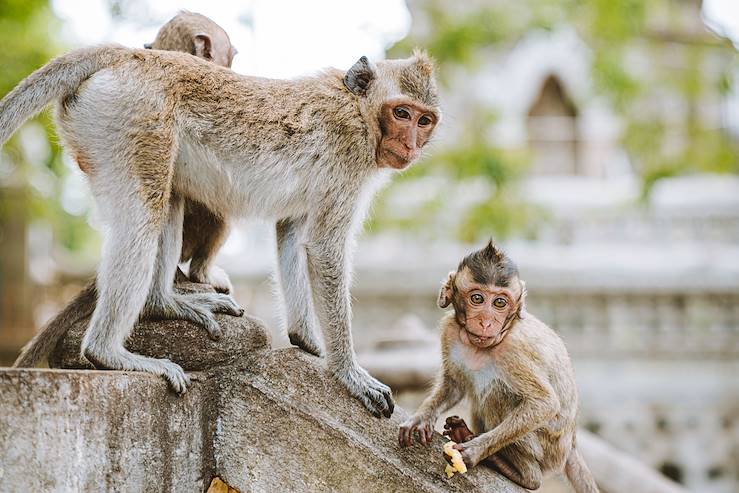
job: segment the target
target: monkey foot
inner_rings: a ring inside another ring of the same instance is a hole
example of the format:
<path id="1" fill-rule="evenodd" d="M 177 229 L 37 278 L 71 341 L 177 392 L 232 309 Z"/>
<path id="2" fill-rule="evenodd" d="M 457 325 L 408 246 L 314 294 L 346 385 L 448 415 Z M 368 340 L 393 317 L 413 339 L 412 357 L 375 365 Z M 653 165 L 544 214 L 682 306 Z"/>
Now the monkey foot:
<path id="1" fill-rule="evenodd" d="M 453 441 L 457 443 L 463 443 L 468 441 L 475 437 L 474 433 L 470 430 L 464 420 L 457 416 L 451 416 L 446 418 L 445 422 L 443 435 L 448 437 Z"/>
<path id="2" fill-rule="evenodd" d="M 212 265 L 206 274 L 200 274 L 196 272 L 191 272 L 189 277 L 192 282 L 203 284 L 207 284 L 213 287 L 216 292 L 224 294 L 229 294 L 233 292 L 233 288 L 229 277 L 223 269 L 217 266 Z"/>
<path id="3" fill-rule="evenodd" d="M 113 351 L 105 350 L 95 350 L 88 347 L 83 350 L 83 354 L 93 365 L 97 369 L 127 370 L 147 372 L 162 376 L 166 379 L 170 387 L 178 394 L 184 394 L 191 380 L 180 366 L 167 359 L 160 359 L 148 357 L 132 353 L 122 348 Z"/>
<path id="4" fill-rule="evenodd" d="M 222 313 L 239 317 L 244 314 L 244 310 L 228 295 L 217 293 L 187 293 L 185 294 L 175 294 L 163 303 L 147 307 L 146 314 L 153 317 L 160 317 L 166 319 L 178 319 L 190 321 L 204 327 L 211 339 L 218 340 L 223 335 L 223 331 L 212 313 Z"/>
<path id="5" fill-rule="evenodd" d="M 312 335 L 308 335 L 295 332 L 289 332 L 288 335 L 290 343 L 308 353 L 318 357 L 322 357 L 322 351 L 319 344 Z"/>
<path id="6" fill-rule="evenodd" d="M 482 461 L 483 464 L 493 469 L 514 483 L 523 488 L 529 490 L 537 490 L 541 485 L 541 480 L 539 479 L 526 478 L 504 457 L 500 453 L 495 453 Z"/>
<path id="7" fill-rule="evenodd" d="M 370 375 L 361 367 L 354 365 L 351 369 L 342 371 L 334 372 L 341 383 L 343 383 L 351 395 L 357 398 L 371 413 L 377 417 L 383 416 L 389 418 L 392 414 L 394 410 L 394 402 L 391 389 L 386 385 L 380 382 Z"/>

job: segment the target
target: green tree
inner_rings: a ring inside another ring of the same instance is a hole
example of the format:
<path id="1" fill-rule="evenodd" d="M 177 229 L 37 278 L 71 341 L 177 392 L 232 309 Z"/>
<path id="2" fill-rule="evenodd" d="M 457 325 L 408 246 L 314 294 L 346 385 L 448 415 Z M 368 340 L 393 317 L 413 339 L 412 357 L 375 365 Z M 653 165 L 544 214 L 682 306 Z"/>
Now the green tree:
<path id="1" fill-rule="evenodd" d="M 66 213 L 60 203 L 62 179 L 67 174 L 61 158 L 61 150 L 55 135 L 50 111 L 46 110 L 32 120 L 32 124 L 41 125 L 49 152 L 34 153 L 34 160 L 29 160 L 23 147 L 21 137 L 17 134 L 5 145 L 2 175 L 4 192 L 0 197 L 0 224 L 5 223 L 9 214 L 16 218 L 20 214 L 28 220 L 46 218 L 53 228 L 57 242 L 70 250 L 80 249 L 89 239 L 90 230 L 84 216 L 77 216 Z M 0 97 L 4 96 L 24 78 L 64 50 L 57 37 L 61 23 L 54 15 L 47 0 L 3 0 L 0 4 L 0 27 L 4 48 L 0 53 Z"/>

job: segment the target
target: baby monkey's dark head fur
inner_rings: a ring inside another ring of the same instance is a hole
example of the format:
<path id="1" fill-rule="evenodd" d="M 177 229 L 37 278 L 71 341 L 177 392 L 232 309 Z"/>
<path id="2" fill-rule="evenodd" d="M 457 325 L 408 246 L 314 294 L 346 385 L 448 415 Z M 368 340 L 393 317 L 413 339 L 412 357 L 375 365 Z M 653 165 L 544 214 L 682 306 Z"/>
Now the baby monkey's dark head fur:
<path id="1" fill-rule="evenodd" d="M 442 309 L 452 303 L 455 313 L 455 318 L 461 329 L 465 332 L 463 339 L 476 347 L 492 347 L 500 343 L 513 324 L 514 320 L 523 316 L 526 292 L 524 283 L 519 278 L 518 269 L 512 260 L 491 241 L 483 249 L 473 252 L 462 259 L 456 271 L 451 272 L 440 290 L 438 304 Z"/>
<path id="2" fill-rule="evenodd" d="M 457 272 L 463 272 L 467 267 L 473 279 L 476 283 L 493 285 L 501 287 L 508 287 L 512 281 L 518 278 L 518 268 L 512 260 L 490 240 L 486 246 L 482 249 L 474 252 L 464 257 L 458 266 Z"/>

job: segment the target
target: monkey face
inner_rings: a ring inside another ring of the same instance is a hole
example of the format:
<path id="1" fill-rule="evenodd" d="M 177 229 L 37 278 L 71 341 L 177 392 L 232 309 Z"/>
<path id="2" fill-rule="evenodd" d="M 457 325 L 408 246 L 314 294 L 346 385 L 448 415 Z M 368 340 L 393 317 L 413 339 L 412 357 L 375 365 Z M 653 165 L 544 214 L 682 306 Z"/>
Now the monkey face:
<path id="1" fill-rule="evenodd" d="M 519 310 L 518 301 L 521 289 L 518 283 L 513 283 L 513 288 L 499 286 L 492 284 L 482 284 L 475 281 L 470 274 L 469 269 L 464 269 L 461 275 L 456 276 L 454 301 L 455 309 L 458 305 L 461 309 L 458 317 L 458 321 L 463 329 L 460 335 L 464 342 L 477 347 L 489 347 L 500 343 L 510 327 L 509 323 Z"/>
<path id="2" fill-rule="evenodd" d="M 525 284 L 519 279 L 517 269 L 507 256 L 491 242 L 486 247 L 465 257 L 460 264 L 456 272 L 450 272 L 439 293 L 438 305 L 443 309 L 452 303 L 455 313 L 455 319 L 460 330 L 460 339 L 465 344 L 481 348 L 490 348 L 500 344 L 511 327 L 515 318 L 523 318 L 525 313 Z"/>
<path id="3" fill-rule="evenodd" d="M 387 101 L 383 104 L 380 113 L 380 126 L 382 134 L 377 151 L 377 162 L 379 167 L 388 167 L 396 169 L 404 169 L 420 156 L 421 150 L 430 138 L 439 118 L 434 111 L 408 98 L 401 97 Z"/>
<path id="4" fill-rule="evenodd" d="M 460 297 L 465 304 L 464 334 L 461 334 L 463 341 L 478 347 L 487 347 L 499 343 L 503 338 L 508 328 L 508 323 L 516 313 L 518 308 L 510 289 L 493 286 L 474 285 L 469 289 L 460 293 Z"/>

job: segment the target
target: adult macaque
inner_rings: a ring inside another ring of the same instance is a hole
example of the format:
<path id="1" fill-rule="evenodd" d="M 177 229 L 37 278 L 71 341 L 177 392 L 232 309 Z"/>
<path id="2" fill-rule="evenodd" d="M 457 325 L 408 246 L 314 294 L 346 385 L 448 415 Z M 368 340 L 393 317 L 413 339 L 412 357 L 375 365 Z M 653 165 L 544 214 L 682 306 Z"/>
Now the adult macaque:
<path id="1" fill-rule="evenodd" d="M 190 261 L 188 276 L 192 282 L 211 284 L 217 292 L 230 293 L 232 289 L 230 280 L 222 269 L 212 264 L 213 259 L 227 237 L 229 228 L 224 219 L 214 214 L 201 204 L 190 200 L 185 200 L 184 212 L 182 252 L 180 258 L 182 262 Z M 163 26 L 159 31 L 154 42 L 144 46 L 147 48 L 186 52 L 229 68 L 237 51 L 231 44 L 227 33 L 215 22 L 200 14 L 182 11 Z M 72 322 L 90 315 L 88 307 L 93 306 L 97 295 L 94 279 L 58 314 L 44 326 L 24 348 L 14 363 L 14 367 L 33 367 L 49 353 L 66 333 Z M 85 161 L 80 161 L 82 172 L 87 172 Z"/>
<path id="2" fill-rule="evenodd" d="M 414 434 L 418 434 L 420 443 L 431 443 L 434 424 L 441 414 L 466 397 L 471 405 L 473 431 L 457 416 L 447 418 L 444 433 L 454 441 L 468 468 L 483 462 L 522 487 L 533 490 L 539 488 L 544 474 L 563 469 L 577 493 L 593 493 L 599 491 L 576 446 L 577 393 L 572 367 L 564 344 L 553 330 L 525 311 L 526 289 L 515 264 L 491 242 L 486 247 L 465 257 L 456 271 L 449 274 L 440 291 L 438 303 L 442 309 L 452 304 L 453 310 L 442 319 L 442 366 L 433 390 L 414 415 L 400 427 L 399 444 L 404 447 L 411 445 Z"/>
<path id="3" fill-rule="evenodd" d="M 312 329 L 314 308 L 325 336 L 328 368 L 373 414 L 390 416 L 394 406 L 390 388 L 370 376 L 356 361 L 350 330 L 349 276 L 353 238 L 362 221 L 371 196 L 390 169 L 404 169 L 418 158 L 440 118 L 432 65 L 425 55 L 373 64 L 363 57 L 346 72 L 332 70 L 293 80 L 275 80 L 244 76 L 183 53 L 105 46 L 76 50 L 55 60 L 33 73 L 0 102 L 0 142 L 4 142 L 20 124 L 51 101 L 58 101 L 58 130 L 67 147 L 88 165 L 90 184 L 108 231 L 97 276 L 98 302 L 82 344 L 82 352 L 96 367 L 147 371 L 164 376 L 177 392 L 184 392 L 189 380 L 181 367 L 167 360 L 148 358 L 126 351 L 123 343 L 141 312 L 197 321 L 216 339 L 221 333 L 212 311 L 240 312 L 232 298 L 221 293 L 177 294 L 172 287 L 181 249 L 184 199 L 198 201 L 219 217 L 249 214 L 277 220 L 281 286 L 286 302 L 288 329 L 292 342 L 313 353 L 319 346 Z"/>

